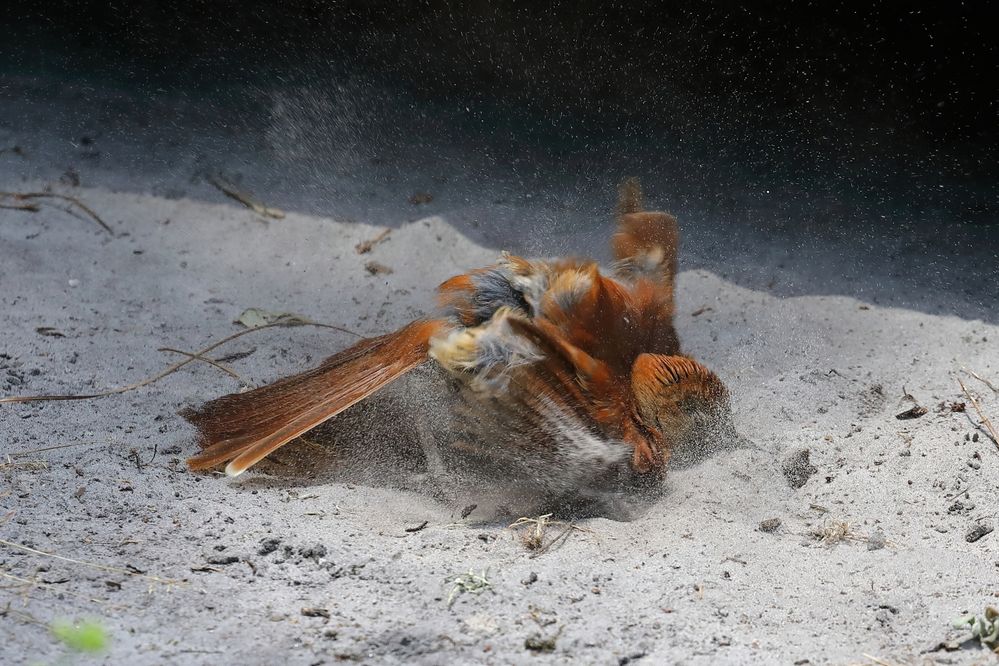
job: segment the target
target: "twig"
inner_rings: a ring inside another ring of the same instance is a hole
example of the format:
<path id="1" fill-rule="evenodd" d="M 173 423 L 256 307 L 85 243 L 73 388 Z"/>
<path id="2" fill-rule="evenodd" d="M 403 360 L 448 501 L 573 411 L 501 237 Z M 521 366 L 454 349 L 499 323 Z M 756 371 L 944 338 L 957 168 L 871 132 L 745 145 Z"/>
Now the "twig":
<path id="1" fill-rule="evenodd" d="M 0 404 L 9 403 L 25 403 L 43 401 L 57 401 L 95 399 L 123 393 L 134 390 L 153 383 L 169 375 L 200 357 L 207 353 L 232 340 L 253 332 L 275 327 L 285 327 L 290 325 L 282 322 L 270 323 L 234 333 L 202 349 L 181 361 L 170 366 L 161 372 L 138 382 L 106 391 L 101 393 L 78 395 L 53 395 L 19 396 L 0 398 Z M 358 334 L 343 328 L 334 325 L 310 322 L 301 322 L 294 325 L 313 326 L 335 330 L 357 336 L 362 337 Z"/>
<path id="2" fill-rule="evenodd" d="M 539 557 L 544 554 L 559 542 L 567 540 L 570 533 L 575 529 L 580 529 L 572 523 L 568 523 L 562 532 L 547 544 L 543 546 L 530 556 L 530 560 Z"/>
<path id="3" fill-rule="evenodd" d="M 183 581 L 172 579 L 168 579 L 136 572 L 128 569 L 88 562 L 43 551 L 19 544 L 0 539 L 0 544 L 11 548 L 68 562 L 107 571 L 141 578 L 161 583 L 170 584 L 182 584 Z"/>
<path id="4" fill-rule="evenodd" d="M 206 363 L 218 369 L 236 379 L 245 385 L 250 385 L 241 376 L 231 369 L 219 362 L 215 360 L 196 354 L 168 347 L 162 347 L 157 350 L 161 352 L 167 352 L 179 354 L 187 357 L 193 360 L 198 360 Z"/>
<path id="5" fill-rule="evenodd" d="M 962 390 L 974 407 L 994 444 L 999 448 L 999 436 L 991 422 L 983 412 L 978 402 L 967 389 L 962 380 L 958 376 L 957 380 Z"/>
<path id="6" fill-rule="evenodd" d="M 18 201 L 22 201 L 34 199 L 49 198 L 62 200 L 74 205 L 87 214 L 88 217 L 106 230 L 110 234 L 114 235 L 113 229 L 90 208 L 75 197 L 51 192 L 34 192 L 26 193 L 0 192 L 0 198 L 8 197 Z M 38 207 L 36 205 L 33 210 L 29 208 L 21 208 L 22 210 L 38 211 Z"/>
<path id="7" fill-rule="evenodd" d="M 357 244 L 355 247 L 355 251 L 359 254 L 364 254 L 369 252 L 378 244 L 387 238 L 391 232 L 391 228 L 387 228 L 374 237 L 370 239 Z"/>
<path id="8" fill-rule="evenodd" d="M 881 659 L 863 652 L 862 656 L 880 666 L 891 666 L 891 664 Z"/>
<path id="9" fill-rule="evenodd" d="M 27 203 L 23 204 L 4 204 L 0 203 L 0 209 L 17 210 L 29 212 L 38 212 L 42 209 L 36 204 Z"/>
<path id="10" fill-rule="evenodd" d="M 31 587 L 56 590 L 58 594 L 67 594 L 85 599 L 91 602 L 99 604 L 107 604 L 107 601 L 90 597 L 85 595 L 60 588 L 43 581 L 24 578 L 4 571 L 0 571 L 0 577 L 6 578 L 12 580 L 25 584 Z"/>
<path id="11" fill-rule="evenodd" d="M 86 445 L 91 446 L 98 444 L 97 442 L 77 442 L 72 444 L 57 445 L 24 451 L 12 452 L 5 454 L 9 457 L 14 457 L 27 455 L 54 450 Z"/>
<path id="12" fill-rule="evenodd" d="M 208 176 L 207 179 L 209 183 L 231 198 L 241 203 L 258 214 L 275 219 L 282 219 L 286 216 L 282 210 L 266 206 L 241 191 L 231 184 L 213 176 Z"/>
<path id="13" fill-rule="evenodd" d="M 529 525 L 533 526 L 527 533 L 520 536 L 527 549 L 534 551 L 530 558 L 534 559 L 544 554 L 559 542 L 564 542 L 572 531 L 592 532 L 592 530 L 580 527 L 571 522 L 565 522 L 551 519 L 552 514 L 548 513 L 535 518 L 523 517 L 519 518 L 513 523 L 509 525 L 507 529 L 515 529 Z M 546 527 L 554 525 L 564 525 L 564 530 L 546 544 L 544 542 Z"/>
<path id="14" fill-rule="evenodd" d="M 982 377 L 973 371 L 967 368 L 962 366 L 962 369 L 974 378 L 985 384 L 987 386 L 995 393 L 999 394 L 999 388 L 998 388 L 988 380 Z"/>
<path id="15" fill-rule="evenodd" d="M 22 462 L 15 462 L 10 455 L 6 455 L 7 460 L 0 464 L 0 471 L 3 471 L 17 469 L 24 469 L 30 471 L 36 471 L 48 469 L 48 463 L 43 460 L 30 460 Z"/>
<path id="16" fill-rule="evenodd" d="M 413 533 L 418 532 L 426 528 L 429 522 L 430 521 L 423 521 L 422 523 L 413 527 L 408 527 L 403 530 L 408 533 Z"/>

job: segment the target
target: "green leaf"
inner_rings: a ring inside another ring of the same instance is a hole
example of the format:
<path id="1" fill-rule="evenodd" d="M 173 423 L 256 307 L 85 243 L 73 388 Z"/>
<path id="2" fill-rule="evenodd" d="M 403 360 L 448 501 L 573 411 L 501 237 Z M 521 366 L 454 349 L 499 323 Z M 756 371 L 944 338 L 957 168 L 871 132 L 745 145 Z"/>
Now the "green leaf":
<path id="1" fill-rule="evenodd" d="M 63 620 L 52 622 L 51 631 L 55 637 L 73 651 L 85 653 L 103 652 L 107 647 L 109 640 L 107 632 L 99 623 L 92 621 L 85 621 L 73 623 Z"/>

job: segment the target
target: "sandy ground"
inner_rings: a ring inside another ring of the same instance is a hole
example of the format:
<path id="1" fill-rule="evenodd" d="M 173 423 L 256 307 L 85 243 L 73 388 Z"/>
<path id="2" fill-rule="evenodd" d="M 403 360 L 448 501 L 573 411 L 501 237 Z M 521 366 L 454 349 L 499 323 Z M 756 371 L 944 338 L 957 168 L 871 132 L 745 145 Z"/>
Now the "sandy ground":
<path id="1" fill-rule="evenodd" d="M 817 245 L 782 243 L 752 226 L 724 253 L 710 212 L 687 212 L 677 323 L 686 349 L 718 371 L 732 391 L 738 429 L 754 443 L 672 471 L 667 496 L 632 521 L 587 518 L 559 544 L 535 558 L 506 523 L 419 493 L 419 469 L 400 469 L 389 454 L 372 453 L 380 474 L 355 476 L 335 452 L 317 456 L 313 475 L 274 464 L 238 479 L 188 473 L 182 460 L 194 451 L 193 432 L 175 412 L 241 386 L 215 368 L 195 363 L 146 388 L 94 401 L 0 405 L 0 539 L 73 561 L 0 545 L 2 663 L 55 663 L 65 652 L 46 627 L 58 618 L 96 618 L 111 635 L 105 663 L 518 663 L 857 664 L 988 663 L 993 658 L 973 644 L 956 651 L 934 650 L 941 641 L 961 639 L 949 623 L 964 612 L 980 612 L 999 597 L 999 534 L 969 542 L 969 532 L 999 522 L 999 453 L 970 409 L 954 413 L 959 375 L 998 424 L 999 394 L 959 371 L 962 365 L 999 384 L 994 232 L 952 229 L 949 247 L 928 249 L 932 240 L 869 233 L 822 237 Z M 421 165 L 401 159 L 387 172 L 382 152 L 357 137 L 325 148 L 343 158 L 326 180 L 292 192 L 287 146 L 301 139 L 275 96 L 265 152 L 220 129 L 182 121 L 188 108 L 150 106 L 144 114 L 174 113 L 172 124 L 151 123 L 114 92 L 76 91 L 23 82 L 9 89 L 0 143 L 23 150 L 0 155 L 1 189 L 33 192 L 48 187 L 84 200 L 115 232 L 46 204 L 36 213 L 0 209 L 0 395 L 94 392 L 140 380 L 180 358 L 159 347 L 192 351 L 241 328 L 232 322 L 248 307 L 292 312 L 367 334 L 383 333 L 430 309 L 434 285 L 455 272 L 493 261 L 501 245 L 548 254 L 571 248 L 603 255 L 612 180 L 575 193 L 538 183 L 520 193 L 504 168 L 442 152 Z M 315 328 L 280 328 L 250 334 L 216 352 L 247 382 L 260 383 L 307 367 L 352 341 L 349 335 Z M 223 170 L 288 217 L 269 221 L 223 196 L 200 178 L 206 168 Z M 450 597 L 450 576 L 487 571 L 489 590 Z M 370 254 L 358 255 L 353 247 L 387 227 L 394 229 Z M 894 418 L 912 406 L 902 388 L 930 411 L 916 420 Z M 511 236 L 517 219 L 549 231 Z M 427 205 L 407 201 L 422 190 L 435 195 Z M 389 266 L 391 274 L 370 274 L 368 260 Z M 941 269 L 938 251 L 963 258 Z M 652 178 L 648 190 L 663 193 L 670 183 Z M 805 449 L 811 462 L 786 471 Z M 376 446 L 393 449 L 391 428 Z"/>

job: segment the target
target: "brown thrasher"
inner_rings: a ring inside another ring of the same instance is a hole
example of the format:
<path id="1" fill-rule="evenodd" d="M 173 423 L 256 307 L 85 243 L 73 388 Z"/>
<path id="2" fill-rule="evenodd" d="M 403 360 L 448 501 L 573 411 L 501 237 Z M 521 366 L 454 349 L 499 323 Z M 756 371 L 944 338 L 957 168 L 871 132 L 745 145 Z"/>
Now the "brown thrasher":
<path id="1" fill-rule="evenodd" d="M 559 492 L 586 492 L 585 486 L 607 483 L 660 487 L 673 447 L 696 445 L 719 423 L 730 423 L 728 393 L 719 378 L 704 366 L 682 354 L 673 322 L 678 236 L 676 218 L 664 212 L 644 212 L 639 182 L 629 178 L 619 188 L 617 230 L 611 241 L 615 262 L 607 275 L 591 260 L 533 261 L 505 254 L 497 264 L 453 277 L 439 286 L 440 318 L 414 321 L 396 332 L 365 340 L 332 356 L 316 368 L 248 392 L 221 397 L 183 415 L 199 429 L 203 451 L 187 462 L 196 471 L 228 462 L 226 473 L 238 475 L 283 445 L 308 432 L 421 365 L 436 366 L 433 371 L 445 375 L 449 395 L 424 403 L 451 412 L 447 436 L 446 449 L 493 462 L 495 468 L 518 468 L 529 476 L 544 468 L 548 477 L 564 476 Z"/>

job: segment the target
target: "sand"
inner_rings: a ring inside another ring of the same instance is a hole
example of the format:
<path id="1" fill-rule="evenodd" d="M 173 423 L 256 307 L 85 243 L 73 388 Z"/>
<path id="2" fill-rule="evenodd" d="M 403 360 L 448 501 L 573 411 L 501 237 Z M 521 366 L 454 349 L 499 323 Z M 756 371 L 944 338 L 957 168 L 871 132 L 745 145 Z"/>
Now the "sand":
<path id="1" fill-rule="evenodd" d="M 839 231 L 782 207 L 780 233 L 761 223 L 769 208 L 744 191 L 724 205 L 746 215 L 696 205 L 696 190 L 668 179 L 664 165 L 645 180 L 654 202 L 678 211 L 685 236 L 676 321 L 685 349 L 718 371 L 732 391 L 737 428 L 751 443 L 672 470 L 666 496 L 630 521 L 590 517 L 537 557 L 506 522 L 420 493 L 419 472 L 383 463 L 379 475 L 330 474 L 328 453 L 315 452 L 315 474 L 272 464 L 238 479 L 187 472 L 183 460 L 195 450 L 192 430 L 175 412 L 212 397 L 308 368 L 353 340 L 348 334 L 317 328 L 277 328 L 250 334 L 212 354 L 252 353 L 226 362 L 243 380 L 197 362 L 146 388 L 99 400 L 0 405 L 0 539 L 67 559 L 0 545 L 3 598 L 0 663 L 53 663 L 67 651 L 47 629 L 53 620 L 95 618 L 109 634 L 110 648 L 96 662 L 133 664 L 508 663 L 865 664 L 988 663 L 991 657 L 972 643 L 949 653 L 939 643 L 964 639 L 949 623 L 966 612 L 980 613 L 999 596 L 999 534 L 968 542 L 969 531 L 999 523 L 999 451 L 982 429 L 958 384 L 959 376 L 998 424 L 999 395 L 960 369 L 966 367 L 999 385 L 999 311 L 996 307 L 995 231 L 900 215 L 891 233 L 881 218 Z M 267 99 L 271 113 L 249 140 L 199 107 L 161 98 L 137 99 L 119 91 L 23 80 L 8 86 L 0 143 L 23 151 L 0 154 L 0 190 L 53 189 L 85 201 L 115 232 L 47 204 L 37 213 L 0 209 L 0 395 L 97 392 L 143 379 L 181 358 L 159 347 L 193 351 L 241 329 L 234 322 L 246 308 L 291 312 L 373 336 L 431 310 L 434 285 L 456 272 L 491 262 L 502 248 L 548 255 L 572 250 L 604 257 L 614 180 L 609 173 L 529 179 L 477 148 L 444 143 L 420 163 L 421 138 L 394 150 L 352 126 L 324 129 L 326 169 L 288 147 L 316 146 L 277 93 Z M 280 221 L 257 215 L 204 182 L 205 172 L 224 172 L 260 201 L 288 212 Z M 485 574 L 489 589 L 452 595 L 454 575 Z M 391 234 L 366 255 L 353 248 L 387 228 Z M 929 411 L 918 419 L 895 418 L 915 403 Z M 393 272 L 373 274 L 364 267 L 372 260 Z M 390 427 L 375 446 L 392 451 Z M 430 203 L 409 203 L 419 191 L 432 194 Z M 562 535 L 565 526 L 551 525 L 544 540 Z M 670 198 L 675 183 L 688 198 Z"/>

